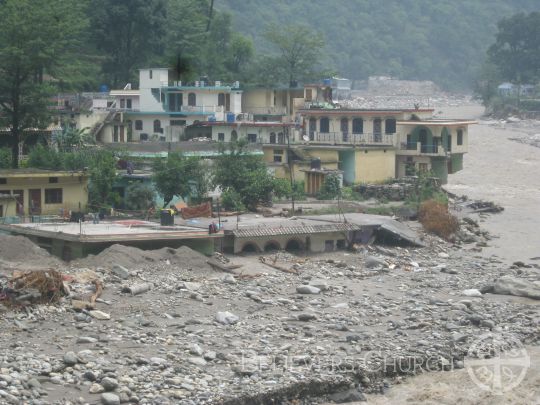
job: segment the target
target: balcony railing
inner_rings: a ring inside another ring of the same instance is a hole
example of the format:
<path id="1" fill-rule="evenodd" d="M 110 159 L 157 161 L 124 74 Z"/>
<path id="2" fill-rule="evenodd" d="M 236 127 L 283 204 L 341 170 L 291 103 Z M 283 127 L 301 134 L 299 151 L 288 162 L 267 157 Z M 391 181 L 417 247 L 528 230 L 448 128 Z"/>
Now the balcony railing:
<path id="1" fill-rule="evenodd" d="M 287 113 L 287 107 L 269 106 L 267 107 L 247 107 L 245 108 L 246 112 L 255 115 L 286 115 Z"/>
<path id="2" fill-rule="evenodd" d="M 330 132 L 326 133 L 322 132 L 309 132 L 308 134 L 310 143 L 332 144 L 336 145 L 340 144 L 345 145 L 393 145 L 394 140 L 394 136 L 380 133 L 369 133 L 357 134 L 345 132 Z"/>
<path id="3" fill-rule="evenodd" d="M 196 106 L 182 105 L 179 110 L 178 108 L 169 111 L 173 112 L 177 112 L 196 113 L 220 113 L 224 112 L 224 106 L 215 105 L 207 106 Z"/>
<path id="4" fill-rule="evenodd" d="M 423 144 L 419 142 L 403 142 L 400 146 L 400 150 L 406 151 L 410 151 L 417 154 L 427 154 L 444 155 L 445 151 L 442 145 L 438 144 Z"/>

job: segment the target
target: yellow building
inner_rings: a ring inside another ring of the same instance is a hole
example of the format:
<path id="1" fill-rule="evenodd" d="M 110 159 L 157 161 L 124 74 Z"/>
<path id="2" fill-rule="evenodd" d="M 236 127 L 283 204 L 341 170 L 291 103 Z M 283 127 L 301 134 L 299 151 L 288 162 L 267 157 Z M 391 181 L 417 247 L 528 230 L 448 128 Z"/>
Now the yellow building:
<path id="1" fill-rule="evenodd" d="M 35 169 L 14 169 L 12 170 L 0 170 L 0 194 L 14 196 L 16 201 L 14 209 L 10 205 L 6 212 L 2 212 L 2 216 L 25 215 L 58 215 L 62 212 L 66 212 L 70 210 L 84 210 L 88 202 L 88 173 L 79 171 L 54 171 Z"/>

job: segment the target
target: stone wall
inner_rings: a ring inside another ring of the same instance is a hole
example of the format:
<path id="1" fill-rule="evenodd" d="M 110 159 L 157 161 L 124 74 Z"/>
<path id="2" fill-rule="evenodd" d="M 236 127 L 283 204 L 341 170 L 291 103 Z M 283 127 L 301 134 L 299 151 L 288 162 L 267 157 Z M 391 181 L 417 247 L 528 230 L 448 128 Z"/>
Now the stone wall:
<path id="1" fill-rule="evenodd" d="M 365 198 L 368 199 L 372 198 L 380 200 L 398 201 L 402 201 L 411 196 L 414 192 L 418 182 L 418 178 L 413 176 L 396 179 L 393 183 L 387 184 L 367 184 L 355 186 L 354 189 Z M 430 178 L 429 181 L 431 181 L 434 188 L 439 189 L 440 187 L 440 181 L 436 178 Z"/>

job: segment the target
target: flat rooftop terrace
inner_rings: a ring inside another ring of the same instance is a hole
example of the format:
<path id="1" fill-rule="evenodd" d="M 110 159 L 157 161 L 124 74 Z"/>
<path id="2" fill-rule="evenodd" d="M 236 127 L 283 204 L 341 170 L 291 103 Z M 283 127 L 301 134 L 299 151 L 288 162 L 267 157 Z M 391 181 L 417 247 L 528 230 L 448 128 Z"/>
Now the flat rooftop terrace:
<path id="1" fill-rule="evenodd" d="M 120 221 L 102 221 L 96 224 L 89 222 L 76 223 L 70 222 L 28 223 L 0 225 L 1 230 L 22 235 L 29 235 L 69 241 L 75 241 L 84 243 L 103 242 L 142 241 L 177 239 L 221 238 L 223 233 L 208 234 L 208 228 L 184 225 L 162 226 L 155 222 L 136 220 L 122 220 Z"/>

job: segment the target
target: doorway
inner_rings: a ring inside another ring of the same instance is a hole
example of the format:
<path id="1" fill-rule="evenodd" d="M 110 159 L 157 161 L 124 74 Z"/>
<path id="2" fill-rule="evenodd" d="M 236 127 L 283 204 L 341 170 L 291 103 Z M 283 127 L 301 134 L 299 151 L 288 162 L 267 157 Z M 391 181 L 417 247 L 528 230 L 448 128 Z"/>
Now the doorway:
<path id="1" fill-rule="evenodd" d="M 30 215 L 40 215 L 41 213 L 41 189 L 30 189 L 29 192 L 29 211 Z"/>

